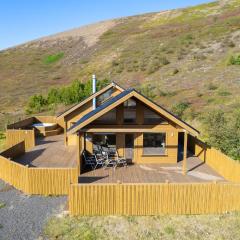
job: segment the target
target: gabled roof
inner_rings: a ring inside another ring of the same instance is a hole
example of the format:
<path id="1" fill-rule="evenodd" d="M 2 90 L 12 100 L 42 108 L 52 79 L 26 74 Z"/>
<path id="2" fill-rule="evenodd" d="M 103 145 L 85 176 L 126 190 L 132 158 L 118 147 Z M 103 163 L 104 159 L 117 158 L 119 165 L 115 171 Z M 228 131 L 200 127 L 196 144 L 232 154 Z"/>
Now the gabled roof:
<path id="1" fill-rule="evenodd" d="M 193 135 L 195 136 L 199 134 L 199 131 L 194 128 L 179 118 L 168 111 L 164 108 L 158 105 L 141 94 L 134 89 L 127 89 L 121 93 L 106 102 L 92 111 L 85 115 L 80 119 L 71 127 L 68 129 L 67 133 L 70 134 L 74 133 L 98 118 L 99 117 L 108 112 L 117 106 L 121 104 L 127 100 L 132 97 L 134 97 L 164 116 Z"/>
<path id="2" fill-rule="evenodd" d="M 57 118 L 64 117 L 71 113 L 89 101 L 96 97 L 97 97 L 107 91 L 112 88 L 115 88 L 122 92 L 125 90 L 125 89 L 120 86 L 114 82 L 111 82 L 110 84 L 93 94 L 88 97 L 80 102 L 80 103 L 75 104 L 75 105 L 63 112 L 58 115 Z"/>

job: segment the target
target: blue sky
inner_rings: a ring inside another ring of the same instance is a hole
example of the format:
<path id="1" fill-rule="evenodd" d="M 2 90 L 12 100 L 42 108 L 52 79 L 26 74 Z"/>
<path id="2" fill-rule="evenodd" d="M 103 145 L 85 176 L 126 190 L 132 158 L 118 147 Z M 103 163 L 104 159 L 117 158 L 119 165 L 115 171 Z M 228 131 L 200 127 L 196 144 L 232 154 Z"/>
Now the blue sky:
<path id="1" fill-rule="evenodd" d="M 103 20 L 125 16 L 135 15 L 141 13 L 152 12 L 194 5 L 210 1 L 204 0 L 171 0 L 167 1 L 161 0 L 91 0 L 14 0 L 2 0 L 0 3 L 0 49 L 3 49 L 32 40 L 40 37 L 67 30 L 73 28 Z"/>

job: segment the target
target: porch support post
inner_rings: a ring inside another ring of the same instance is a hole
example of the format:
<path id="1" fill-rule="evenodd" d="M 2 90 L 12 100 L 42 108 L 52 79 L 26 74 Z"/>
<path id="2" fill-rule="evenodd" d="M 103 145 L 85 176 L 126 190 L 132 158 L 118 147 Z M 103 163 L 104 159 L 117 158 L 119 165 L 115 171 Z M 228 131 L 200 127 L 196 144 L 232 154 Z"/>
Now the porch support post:
<path id="1" fill-rule="evenodd" d="M 182 166 L 183 170 L 182 168 L 183 175 L 186 175 L 187 171 L 187 146 L 188 138 L 188 134 L 185 130 L 184 132 L 184 147 L 183 160 L 183 164 Z"/>
<path id="2" fill-rule="evenodd" d="M 81 165 L 82 152 L 83 148 L 82 147 L 82 133 L 77 133 L 77 165 L 79 172 L 79 176 L 81 173 L 81 167 L 82 163 Z"/>
<path id="3" fill-rule="evenodd" d="M 68 144 L 67 137 L 67 123 L 68 122 L 64 121 L 64 138 L 65 146 L 69 145 Z"/>

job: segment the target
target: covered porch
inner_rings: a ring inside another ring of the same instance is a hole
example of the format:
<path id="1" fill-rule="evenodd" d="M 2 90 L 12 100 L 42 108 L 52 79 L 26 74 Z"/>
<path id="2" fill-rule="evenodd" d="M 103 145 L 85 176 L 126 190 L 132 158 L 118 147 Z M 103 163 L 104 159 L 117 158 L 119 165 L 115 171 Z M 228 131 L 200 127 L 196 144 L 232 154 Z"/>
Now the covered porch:
<path id="1" fill-rule="evenodd" d="M 85 169 L 83 152 L 87 152 L 89 155 L 93 155 L 102 151 L 109 151 L 111 148 L 111 153 L 115 151 L 115 155 L 127 159 L 128 165 L 135 164 L 176 164 L 181 160 L 181 170 L 182 174 L 186 174 L 187 168 L 188 137 L 188 133 L 181 129 L 177 129 L 167 125 L 162 125 L 159 127 L 149 126 L 144 128 L 137 126 L 124 126 L 124 128 L 118 127 L 98 127 L 83 129 L 77 133 L 77 143 L 79 155 L 79 162 L 80 172 L 83 173 Z"/>

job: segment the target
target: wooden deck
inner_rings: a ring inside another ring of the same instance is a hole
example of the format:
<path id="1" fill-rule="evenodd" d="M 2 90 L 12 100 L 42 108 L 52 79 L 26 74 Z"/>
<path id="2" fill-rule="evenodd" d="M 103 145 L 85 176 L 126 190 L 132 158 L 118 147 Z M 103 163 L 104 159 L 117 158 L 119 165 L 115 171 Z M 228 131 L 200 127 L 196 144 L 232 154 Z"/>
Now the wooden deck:
<path id="1" fill-rule="evenodd" d="M 13 160 L 24 165 L 28 165 L 31 167 L 61 168 L 72 167 L 77 167 L 77 150 L 76 146 L 70 146 L 66 147 L 64 144 L 64 139 L 63 135 L 58 135 L 44 138 L 38 138 L 36 141 L 36 145 L 32 150 L 28 151 L 23 155 Z"/>
<path id="2" fill-rule="evenodd" d="M 115 183 L 119 182 L 126 183 L 159 183 L 169 181 L 169 182 L 186 183 L 206 182 L 219 181 L 225 181 L 223 177 L 222 177 L 212 169 L 201 161 L 198 157 L 189 157 L 187 160 L 187 164 L 188 172 L 185 177 L 182 173 L 182 163 L 180 162 L 177 164 L 142 164 L 130 165 L 127 167 L 119 167 L 114 170 L 113 168 L 109 168 L 105 169 L 101 168 L 94 170 L 86 172 L 80 176 L 79 181 L 81 183 Z"/>

